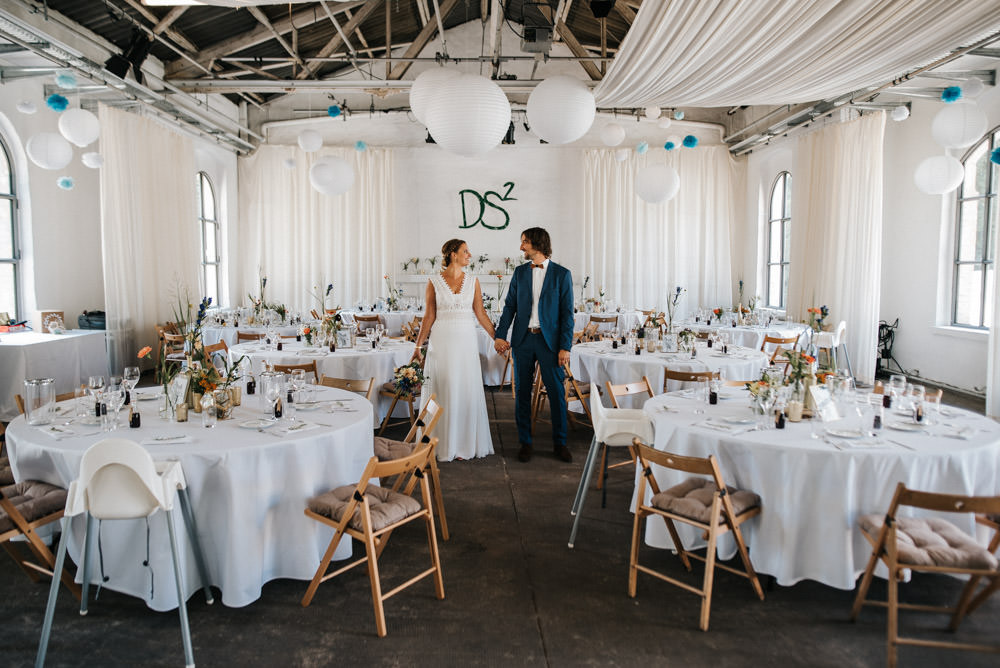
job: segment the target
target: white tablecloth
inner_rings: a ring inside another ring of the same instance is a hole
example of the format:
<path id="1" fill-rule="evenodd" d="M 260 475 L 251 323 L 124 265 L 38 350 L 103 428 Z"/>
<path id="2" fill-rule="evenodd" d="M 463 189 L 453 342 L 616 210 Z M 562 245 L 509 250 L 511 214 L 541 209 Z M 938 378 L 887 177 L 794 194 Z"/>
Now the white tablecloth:
<path id="1" fill-rule="evenodd" d="M 399 336 L 402 332 L 402 325 L 411 321 L 416 317 L 423 317 L 423 310 L 415 311 L 389 311 L 377 312 L 365 311 L 360 314 L 367 316 L 375 315 L 379 316 L 386 329 L 387 333 L 391 336 Z M 345 323 L 353 323 L 356 311 L 339 311 Z"/>
<path id="2" fill-rule="evenodd" d="M 374 351 L 366 347 L 367 342 L 358 338 L 356 347 L 349 349 L 339 348 L 333 353 L 292 341 L 283 342 L 283 351 L 269 350 L 259 343 L 245 343 L 231 347 L 229 353 L 230 364 L 241 356 L 246 356 L 245 364 L 251 364 L 254 373 L 259 373 L 265 361 L 270 364 L 302 364 L 315 360 L 320 378 L 324 375 L 341 378 L 360 379 L 375 378 L 375 388 L 372 399 L 375 405 L 375 416 L 380 423 L 391 405 L 391 398 L 378 396 L 381 384 L 392 380 L 394 369 L 409 362 L 415 348 L 413 342 L 383 341 L 383 350 Z M 398 403 L 393 415 L 401 417 L 409 414 L 405 404 Z"/>
<path id="3" fill-rule="evenodd" d="M 24 380 L 35 378 L 55 378 L 56 392 L 61 394 L 72 391 L 92 375 L 105 375 L 109 374 L 105 330 L 70 330 L 60 335 L 26 332 L 0 334 L 0 420 L 9 421 L 19 414 L 13 396 L 19 394 L 24 395 Z"/>
<path id="4" fill-rule="evenodd" d="M 886 512 L 897 482 L 919 490 L 953 494 L 996 495 L 1000 490 L 1000 425 L 984 417 L 949 407 L 944 423 L 929 427 L 929 433 L 883 429 L 878 443 L 870 445 L 857 440 L 811 438 L 811 422 L 788 423 L 785 430 L 741 431 L 747 427 L 726 422 L 751 416 L 745 391 L 727 388 L 736 398 L 724 399 L 701 415 L 693 414 L 694 400 L 670 394 L 651 399 L 644 406 L 655 422 L 655 448 L 679 454 L 699 456 L 716 455 L 726 484 L 756 492 L 762 499 L 762 515 L 743 525 L 755 570 L 775 576 L 779 584 L 789 586 L 805 578 L 843 589 L 852 589 L 870 554 L 870 547 L 856 526 L 861 514 Z M 673 547 L 663 521 L 647 521 L 646 543 L 658 547 Z M 656 477 L 662 491 L 679 482 L 687 476 L 657 467 Z M 970 516 L 952 515 L 947 517 L 970 534 L 976 532 Z M 719 557 L 728 559 L 735 555 L 735 544 L 728 538 L 719 544 Z M 688 530 L 681 535 L 687 545 L 697 544 L 698 537 Z M 904 422 L 903 417 L 887 413 L 886 425 Z M 963 429 L 969 430 L 968 441 L 952 437 Z M 707 417 L 721 426 L 711 428 L 704 426 Z"/>
<path id="5" fill-rule="evenodd" d="M 767 362 L 764 354 L 755 350 L 731 347 L 729 354 L 724 356 L 699 344 L 697 358 L 691 358 L 689 353 L 644 353 L 637 355 L 620 347 L 616 350 L 611 349 L 607 342 L 594 342 L 574 345 L 571 351 L 571 369 L 576 379 L 581 383 L 596 382 L 600 388 L 609 380 L 613 385 L 638 381 L 644 376 L 648 377 L 654 393 L 662 393 L 666 368 L 676 371 L 708 371 L 719 372 L 722 378 L 737 380 L 756 379 Z M 640 408 L 642 399 L 638 397 L 626 397 L 621 407 Z M 680 389 L 682 384 L 671 380 L 669 389 Z"/>
<path id="6" fill-rule="evenodd" d="M 231 326 L 221 327 L 212 327 L 204 327 L 202 330 L 202 340 L 204 345 L 213 345 L 223 340 L 231 347 L 237 344 L 237 331 L 247 334 L 266 334 L 265 328 L 257 326 L 243 326 L 236 328 Z M 285 325 L 272 328 L 281 337 L 295 336 L 298 332 L 300 326 L 294 325 Z"/>
<path id="7" fill-rule="evenodd" d="M 617 323 L 600 323 L 598 327 L 599 331 L 613 330 L 617 328 L 631 330 L 641 325 L 645 319 L 645 315 L 640 311 L 629 311 L 622 313 L 613 312 L 605 313 L 594 313 L 578 312 L 574 314 L 574 328 L 578 331 L 583 329 L 590 321 L 592 315 L 600 317 L 617 316 Z"/>
<path id="8" fill-rule="evenodd" d="M 158 420 L 155 402 L 138 402 L 142 410 L 142 429 L 122 429 L 110 434 L 93 433 L 99 428 L 75 423 L 69 427 L 82 435 L 58 441 L 25 423 L 21 416 L 7 427 L 8 449 L 16 479 L 38 479 L 65 487 L 78 476 L 83 451 L 106 435 L 139 441 L 160 436 L 189 435 L 192 442 L 145 446 L 156 460 L 179 460 L 183 468 L 211 583 L 220 589 L 225 606 L 244 607 L 259 598 L 263 584 L 276 578 L 311 579 L 333 532 L 303 514 L 307 498 L 335 487 L 357 481 L 373 452 L 371 404 L 348 392 L 325 388 L 320 398 L 340 399 L 352 411 L 299 411 L 298 418 L 326 425 L 292 435 L 278 436 L 280 425 L 261 431 L 239 427 L 240 423 L 261 416 L 255 397 L 246 398 L 231 420 L 222 421 L 212 430 L 201 427 L 201 416 L 191 412 L 191 421 L 181 424 Z M 146 556 L 146 521 L 140 520 L 106 521 L 100 530 L 108 588 L 141 598 L 154 610 L 169 610 L 178 606 L 165 515 L 159 512 L 150 518 L 150 569 L 141 565 Z M 188 598 L 200 588 L 199 576 L 178 507 L 175 520 L 182 562 L 183 591 Z M 73 519 L 69 554 L 79 564 L 85 528 L 83 515 Z M 92 583 L 100 583 L 100 569 L 96 555 L 92 562 Z M 349 540 L 338 549 L 337 559 L 350 557 Z"/>
<path id="9" fill-rule="evenodd" d="M 781 338 L 800 337 L 808 328 L 806 324 L 790 322 L 774 322 L 769 326 L 764 327 L 748 326 L 720 326 L 716 324 L 707 327 L 704 323 L 697 323 L 690 321 L 681 324 L 680 328 L 686 328 L 701 332 L 706 331 L 719 332 L 723 334 L 729 343 L 753 349 L 760 350 L 766 336 Z M 798 342 L 800 347 L 808 340 L 804 338 Z M 773 345 L 769 351 L 773 353 Z"/>

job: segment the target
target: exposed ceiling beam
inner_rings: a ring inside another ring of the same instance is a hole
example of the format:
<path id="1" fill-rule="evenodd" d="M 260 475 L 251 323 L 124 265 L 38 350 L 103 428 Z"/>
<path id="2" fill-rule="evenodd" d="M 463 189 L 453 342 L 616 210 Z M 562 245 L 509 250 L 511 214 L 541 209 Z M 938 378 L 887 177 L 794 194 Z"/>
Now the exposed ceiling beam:
<path id="1" fill-rule="evenodd" d="M 569 29 L 565 22 L 559 21 L 556 25 L 558 31 L 566 45 L 574 55 L 581 58 L 588 55 L 587 51 L 580 43 Z M 588 60 L 581 60 L 580 63 L 592 80 L 598 81 L 602 78 L 600 71 L 594 63 Z"/>
<path id="2" fill-rule="evenodd" d="M 344 27 L 344 33 L 351 33 L 358 26 L 377 8 L 384 3 L 384 0 L 368 0 L 367 2 L 362 3 L 357 13 L 353 15 Z M 340 47 L 343 42 L 340 34 L 335 34 L 328 42 L 316 55 L 318 57 L 326 57 L 335 51 Z M 301 72 L 295 77 L 301 79 L 306 76 L 306 72 Z M 358 6 L 359 2 L 353 5 Z"/>
<path id="3" fill-rule="evenodd" d="M 300 80 L 295 79 L 277 80 L 264 79 L 252 80 L 231 80 L 230 79 L 175 79 L 170 82 L 177 90 L 189 93 L 214 93 L 231 94 L 239 92 L 280 93 L 291 93 L 299 91 L 346 92 L 357 92 L 383 86 L 402 91 L 408 90 L 413 82 L 408 80 L 388 81 L 377 79 L 365 81 L 348 79 Z M 498 80 L 494 82 L 507 92 L 531 92 L 541 80 Z"/>
<path id="4" fill-rule="evenodd" d="M 438 22 L 443 23 L 458 3 L 458 0 L 445 0 L 440 6 L 440 12 L 437 17 L 441 21 L 429 21 L 423 28 L 404 53 L 402 58 L 414 58 L 421 52 L 426 45 L 438 32 Z M 411 62 L 403 62 L 397 64 L 389 74 L 387 78 L 391 80 L 400 80 L 411 66 Z"/>
<path id="5" fill-rule="evenodd" d="M 385 18 L 385 29 L 384 42 L 386 47 L 385 52 L 385 78 L 389 80 L 391 69 L 392 30 L 391 18 L 392 14 L 391 7 L 386 3 Z"/>
<path id="6" fill-rule="evenodd" d="M 636 12 L 623 0 L 616 0 L 614 7 L 614 10 L 630 25 L 635 21 Z"/>
<path id="7" fill-rule="evenodd" d="M 492 8 L 490 13 L 491 29 L 491 49 L 493 57 L 493 76 L 495 79 L 498 75 L 501 62 L 500 59 L 502 47 L 503 8 L 500 0 L 492 0 Z"/>
<path id="8" fill-rule="evenodd" d="M 369 49 L 369 45 L 359 26 L 354 31 L 354 33 L 358 38 L 359 41 L 365 49 Z M 344 12 L 348 20 L 348 21 L 352 18 L 352 14 L 349 10 Z"/>
<path id="9" fill-rule="evenodd" d="M 164 28 L 163 33 L 177 44 L 189 52 L 194 53 L 198 52 L 198 47 L 191 42 L 185 37 L 172 28 Z M 145 19 L 155 26 L 161 22 L 159 18 L 137 0 L 125 0 L 126 3 L 141 14 Z"/>
<path id="10" fill-rule="evenodd" d="M 175 22 L 190 6 L 179 5 L 174 7 L 161 19 L 156 24 L 153 28 L 153 32 L 157 34 L 161 34 Z"/>
<path id="11" fill-rule="evenodd" d="M 269 30 L 274 38 L 304 71 L 314 75 L 314 73 L 302 60 L 297 53 L 274 27 L 266 15 L 258 7 L 250 5 L 246 8 L 254 17 L 258 22 Z"/>
<path id="12" fill-rule="evenodd" d="M 426 25 L 429 21 L 430 13 L 428 9 L 427 0 L 418 0 L 416 1 L 418 12 L 422 26 Z"/>

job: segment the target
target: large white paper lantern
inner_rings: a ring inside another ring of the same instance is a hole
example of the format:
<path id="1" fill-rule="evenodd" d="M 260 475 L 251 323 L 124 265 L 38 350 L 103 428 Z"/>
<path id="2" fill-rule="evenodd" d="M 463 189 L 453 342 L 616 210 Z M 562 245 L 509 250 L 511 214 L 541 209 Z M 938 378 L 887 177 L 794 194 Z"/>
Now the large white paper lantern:
<path id="1" fill-rule="evenodd" d="M 892 120 L 898 122 L 905 120 L 909 117 L 910 113 L 909 108 L 904 105 L 900 105 L 892 108 L 890 115 Z"/>
<path id="2" fill-rule="evenodd" d="M 637 194 L 644 201 L 655 204 L 673 198 L 679 190 L 680 180 L 677 171 L 671 166 L 660 164 L 646 166 L 637 170 L 634 187 Z"/>
<path id="3" fill-rule="evenodd" d="M 100 125 L 97 117 L 89 111 L 78 108 L 72 108 L 59 115 L 58 127 L 61 135 L 70 142 L 79 147 L 85 147 L 98 139 L 100 132 Z"/>
<path id="4" fill-rule="evenodd" d="M 37 165 L 43 169 L 54 170 L 62 169 L 69 164 L 73 156 L 72 146 L 59 134 L 52 132 L 43 132 L 30 137 L 26 145 L 26 151 L 30 159 Z"/>
<path id="5" fill-rule="evenodd" d="M 103 156 L 97 152 L 88 152 L 81 155 L 81 160 L 86 167 L 93 169 L 97 169 L 103 166 L 104 162 Z"/>
<path id="6" fill-rule="evenodd" d="M 935 141 L 946 148 L 966 148 L 981 139 L 987 130 L 988 122 L 987 117 L 974 102 L 957 102 L 943 107 L 935 116 L 932 122 L 931 132 Z"/>
<path id="7" fill-rule="evenodd" d="M 672 119 L 668 116 L 661 116 L 658 121 L 657 124 L 660 129 L 666 129 L 670 127 L 672 123 Z"/>
<path id="8" fill-rule="evenodd" d="M 963 98 L 976 98 L 985 90 L 985 86 L 982 80 L 978 78 L 972 78 L 961 85 Z"/>
<path id="9" fill-rule="evenodd" d="M 308 153 L 314 152 L 320 149 L 323 142 L 322 137 L 316 130 L 303 130 L 298 136 L 297 140 L 299 145 L 302 150 Z"/>
<path id="10" fill-rule="evenodd" d="M 457 70 L 439 67 L 435 67 L 420 73 L 416 78 L 410 88 L 409 99 L 410 107 L 415 117 L 426 126 L 427 125 L 426 114 L 428 104 L 439 84 L 462 73 Z"/>
<path id="11" fill-rule="evenodd" d="M 952 191 L 960 185 L 964 177 L 964 170 L 962 164 L 954 157 L 943 155 L 928 158 L 922 161 L 918 166 L 914 174 L 914 182 L 920 190 L 928 194 L 937 195 L 944 194 Z"/>
<path id="12" fill-rule="evenodd" d="M 592 92 L 582 80 L 566 76 L 554 76 L 546 79 L 535 88 L 529 96 L 527 104 L 527 115 L 532 131 L 539 137 L 552 144 L 565 144 L 580 138 L 590 129 L 596 115 L 596 103 Z"/>
<path id="13" fill-rule="evenodd" d="M 647 119 L 651 120 L 655 120 L 659 118 L 661 114 L 661 109 L 656 106 L 647 106 L 644 110 L 644 114 Z"/>
<path id="14" fill-rule="evenodd" d="M 600 134 L 602 142 L 607 146 L 611 147 L 619 145 L 624 141 L 626 134 L 625 130 L 619 123 L 611 123 L 604 126 L 601 130 Z"/>
<path id="15" fill-rule="evenodd" d="M 496 83 L 482 76 L 471 74 L 461 74 L 438 83 L 432 91 L 425 115 L 428 129 L 437 144 L 450 152 L 467 157 L 476 157 L 484 154 L 498 145 L 505 135 L 511 123 L 511 109 L 507 97 Z"/>
<path id="16" fill-rule="evenodd" d="M 338 195 L 344 193 L 352 187 L 355 179 L 353 168 L 346 160 L 338 157 L 328 156 L 317 160 L 309 170 L 309 179 L 313 188 L 322 194 L 329 195 Z"/>
<path id="17" fill-rule="evenodd" d="M 617 162 L 623 162 L 628 159 L 630 151 L 631 150 L 624 148 L 618 149 L 614 152 L 614 157 Z"/>

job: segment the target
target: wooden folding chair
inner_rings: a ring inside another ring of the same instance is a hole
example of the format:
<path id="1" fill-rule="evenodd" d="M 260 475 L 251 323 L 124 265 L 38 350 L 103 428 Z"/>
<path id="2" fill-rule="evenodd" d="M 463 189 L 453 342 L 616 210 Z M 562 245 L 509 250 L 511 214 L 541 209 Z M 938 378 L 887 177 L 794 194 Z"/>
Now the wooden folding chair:
<path id="1" fill-rule="evenodd" d="M 374 388 L 374 376 L 367 379 L 347 379 L 334 377 L 323 375 L 320 380 L 319 384 L 324 386 L 342 389 L 362 395 L 371 402 Z"/>
<path id="2" fill-rule="evenodd" d="M 20 394 L 15 394 L 14 398 L 17 409 L 20 414 L 25 414 L 25 406 L 23 398 Z M 75 390 L 74 392 L 70 392 L 58 394 L 54 397 L 57 403 L 73 399 L 75 398 Z"/>
<path id="3" fill-rule="evenodd" d="M 312 373 L 314 377 L 314 383 L 319 383 L 319 376 L 317 368 L 316 359 L 309 362 L 294 364 L 274 364 L 272 369 L 276 372 L 290 373 L 296 370 L 302 370 L 308 373 Z"/>
<path id="4" fill-rule="evenodd" d="M 671 380 L 684 383 L 697 382 L 703 380 L 711 380 L 720 378 L 719 372 L 705 371 L 694 372 L 686 371 L 679 371 L 665 368 L 664 386 L 663 391 L 668 392 L 668 384 Z"/>
<path id="5" fill-rule="evenodd" d="M 513 357 L 512 350 L 509 349 L 505 354 L 505 361 L 500 380 L 500 385 L 501 389 L 507 383 L 508 373 L 508 369 L 510 372 L 510 382 L 512 397 L 514 397 L 515 390 L 513 364 Z"/>
<path id="6" fill-rule="evenodd" d="M 310 314 L 314 320 L 321 320 L 322 318 L 319 313 L 314 309 L 310 309 Z"/>
<path id="7" fill-rule="evenodd" d="M 430 442 L 435 427 L 443 413 L 443 408 L 435 400 L 435 395 L 432 395 L 418 416 L 411 428 L 402 441 L 375 436 L 374 451 L 380 461 L 392 461 L 409 455 L 422 444 Z M 436 458 L 430 459 L 427 472 L 431 477 L 431 487 L 440 526 L 442 540 L 448 541 L 450 536 L 447 524 L 440 482 L 440 476 Z M 404 480 L 398 476 L 391 488 L 397 492 Z"/>
<path id="8" fill-rule="evenodd" d="M 979 606 L 1000 587 L 1000 569 L 995 551 L 1000 541 L 995 535 L 989 549 L 985 548 L 946 519 L 932 516 L 916 518 L 897 516 L 902 506 L 943 513 L 971 513 L 985 515 L 1000 515 L 1000 496 L 984 497 L 943 494 L 912 490 L 899 483 L 885 515 L 866 515 L 859 518 L 859 524 L 863 535 L 873 548 L 851 611 L 851 620 L 855 622 L 864 604 L 888 607 L 887 642 L 887 663 L 890 668 L 896 666 L 899 645 L 993 652 L 1000 652 L 1000 646 L 922 639 L 900 636 L 898 632 L 898 610 L 904 609 L 951 614 L 949 630 L 955 631 L 963 618 Z M 905 579 L 909 571 L 970 575 L 955 607 L 899 603 L 898 583 Z M 866 599 L 879 560 L 888 568 L 888 601 L 877 601 Z M 976 589 L 983 579 L 987 585 L 977 593 Z"/>
<path id="9" fill-rule="evenodd" d="M 237 330 L 236 335 L 237 343 L 241 343 L 245 341 L 259 341 L 265 338 L 265 333 L 260 333 L 244 332 Z"/>
<path id="10" fill-rule="evenodd" d="M 775 347 L 770 356 L 768 361 L 777 362 L 777 357 L 783 346 L 788 346 L 789 349 L 795 349 L 798 341 L 798 336 L 788 337 L 776 337 L 765 335 L 760 350 L 766 353 L 769 345 L 774 345 Z"/>
<path id="11" fill-rule="evenodd" d="M 309 499 L 305 515 L 334 528 L 335 533 L 301 602 L 304 608 L 311 603 L 319 584 L 363 563 L 367 564 L 378 636 L 383 638 L 387 632 L 383 603 L 386 599 L 426 577 L 433 575 L 437 599 L 443 600 L 445 596 L 428 481 L 424 471 L 433 457 L 437 438 L 407 457 L 380 463 L 376 457 L 371 458 L 357 484 L 343 486 Z M 395 529 L 422 518 L 426 527 L 431 567 L 383 594 L 378 562 L 390 535 Z M 345 534 L 363 543 L 366 555 L 328 574 L 327 571 L 336 549 Z M 369 484 L 373 480 L 400 475 L 409 480 L 403 493 Z M 410 495 L 417 483 L 421 488 L 421 502 Z"/>
<path id="12" fill-rule="evenodd" d="M 368 315 L 354 314 L 354 321 L 359 332 L 361 332 L 369 328 L 382 324 L 382 321 L 380 316 L 376 314 Z"/>
<path id="13" fill-rule="evenodd" d="M 229 350 L 228 345 L 225 340 L 220 340 L 219 342 L 203 347 L 203 351 L 204 359 L 214 362 L 214 358 L 216 354 L 221 354 L 224 360 L 228 358 L 228 352 Z"/>
<path id="14" fill-rule="evenodd" d="M 616 409 L 621 408 L 617 398 L 643 393 L 647 394 L 648 398 L 652 398 L 654 394 L 647 376 L 643 376 L 641 380 L 637 382 L 614 385 L 609 381 L 604 384 L 611 401 L 612 407 Z M 629 459 L 609 466 L 607 462 L 608 448 L 607 444 L 602 443 L 601 462 L 601 474 L 598 480 L 597 488 L 602 490 L 602 508 L 606 506 L 606 492 L 605 483 L 610 469 L 628 466 L 634 466 L 634 457 L 630 455 Z"/>
<path id="15" fill-rule="evenodd" d="M 637 573 L 641 571 L 700 596 L 702 600 L 699 626 L 702 631 L 708 631 L 714 572 L 714 568 L 720 568 L 750 580 L 755 593 L 763 601 L 764 593 L 750 559 L 740 527 L 744 522 L 761 513 L 760 497 L 753 492 L 740 490 L 725 485 L 714 455 L 704 458 L 688 457 L 655 450 L 635 438 L 632 444 L 642 473 L 636 497 L 637 505 L 634 517 L 630 555 L 628 591 L 630 597 L 636 597 Z M 702 588 L 697 588 L 637 563 L 643 519 L 653 515 L 662 517 L 673 540 L 675 550 L 687 570 L 691 570 L 691 557 L 706 563 Z M 732 531 L 745 570 L 740 570 L 716 562 L 716 546 L 718 538 Z M 688 524 L 702 531 L 707 539 L 707 549 L 705 557 L 684 549 L 674 522 Z M 694 477 L 661 492 L 650 464 L 710 478 Z M 647 484 L 652 490 L 650 502 L 645 501 Z M 711 503 L 704 502 L 705 492 L 711 492 Z"/>
<path id="16" fill-rule="evenodd" d="M 616 329 L 618 322 L 618 315 L 602 315 L 592 314 L 588 324 L 592 323 L 597 325 L 597 330 L 600 331 L 604 329 L 603 325 L 612 325 L 607 329 Z"/>
<path id="17" fill-rule="evenodd" d="M 589 391 L 580 387 L 573 376 L 568 363 L 563 365 L 564 375 L 564 395 L 567 407 L 571 401 L 579 400 L 584 409 L 589 425 L 592 425 L 592 416 L 588 405 L 589 397 Z M 547 390 L 542 382 L 540 372 L 536 363 L 535 378 L 534 376 L 531 418 L 531 432 L 534 433 L 535 422 L 539 419 L 545 419 L 539 417 L 543 405 L 547 398 Z M 574 428 L 581 422 L 575 415 L 574 411 L 567 411 L 567 418 L 570 425 Z"/>

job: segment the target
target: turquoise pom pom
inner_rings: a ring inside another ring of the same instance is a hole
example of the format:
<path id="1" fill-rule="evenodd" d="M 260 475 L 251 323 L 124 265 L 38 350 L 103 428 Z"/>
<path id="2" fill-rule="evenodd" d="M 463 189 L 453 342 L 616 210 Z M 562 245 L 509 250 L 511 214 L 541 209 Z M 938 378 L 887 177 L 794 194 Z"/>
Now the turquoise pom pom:
<path id="1" fill-rule="evenodd" d="M 698 140 L 696 136 L 692 135 L 686 135 L 683 139 L 682 143 L 684 147 L 689 148 L 695 148 L 698 144 Z"/>

